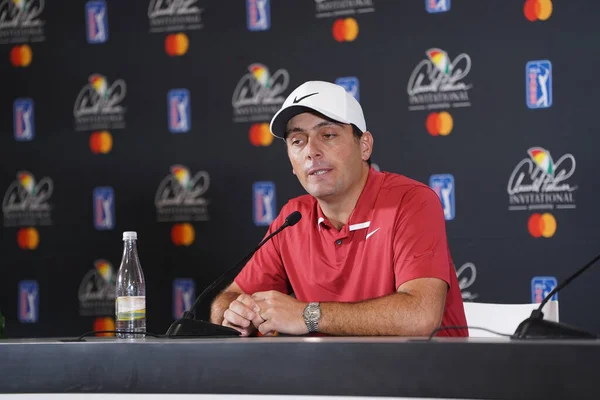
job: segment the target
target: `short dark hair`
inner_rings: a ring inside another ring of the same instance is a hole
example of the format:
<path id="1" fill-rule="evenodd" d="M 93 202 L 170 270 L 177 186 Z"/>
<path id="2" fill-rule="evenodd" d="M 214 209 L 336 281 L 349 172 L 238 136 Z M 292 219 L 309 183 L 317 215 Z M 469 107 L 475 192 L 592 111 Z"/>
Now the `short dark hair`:
<path id="1" fill-rule="evenodd" d="M 354 137 L 358 140 L 362 137 L 363 133 L 358 127 L 353 124 L 351 124 L 352 130 Z M 367 161 L 368 165 L 371 166 L 371 159 L 370 157 Z"/>

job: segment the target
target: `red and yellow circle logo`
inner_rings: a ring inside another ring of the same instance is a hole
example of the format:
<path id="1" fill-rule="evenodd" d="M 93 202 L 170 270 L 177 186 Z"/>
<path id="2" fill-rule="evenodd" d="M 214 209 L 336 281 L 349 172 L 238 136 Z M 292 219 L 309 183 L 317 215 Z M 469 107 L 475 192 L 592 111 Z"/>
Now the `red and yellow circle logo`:
<path id="1" fill-rule="evenodd" d="M 439 135 L 446 136 L 452 131 L 453 127 L 453 119 L 451 115 L 445 111 L 440 112 L 433 112 L 428 115 L 426 122 L 426 128 L 429 134 L 433 136 L 437 136 Z"/>
<path id="2" fill-rule="evenodd" d="M 18 230 L 17 235 L 17 242 L 20 248 L 24 250 L 33 250 L 37 248 L 39 244 L 39 235 L 38 230 L 32 227 L 27 228 L 22 228 Z"/>
<path id="3" fill-rule="evenodd" d="M 252 145 L 259 147 L 262 146 L 269 146 L 273 141 L 273 136 L 270 132 L 269 123 L 258 123 L 252 125 L 249 131 L 249 139 Z"/>
<path id="4" fill-rule="evenodd" d="M 115 323 L 113 317 L 98 317 L 94 320 L 93 329 L 95 331 L 115 331 Z M 95 336 L 115 336 L 115 333 L 96 333 Z"/>
<path id="5" fill-rule="evenodd" d="M 547 20 L 552 15 L 553 7 L 551 0 L 526 0 L 524 7 L 524 13 L 526 18 L 530 21 L 542 20 L 543 21 Z"/>
<path id="6" fill-rule="evenodd" d="M 333 25 L 332 31 L 334 39 L 339 42 L 350 41 L 354 41 L 359 33 L 359 29 L 357 21 L 353 18 L 337 19 Z"/>
<path id="7" fill-rule="evenodd" d="M 528 223 L 528 228 L 529 232 L 532 236 L 536 238 L 543 237 L 547 238 L 552 237 L 555 233 L 557 228 L 557 224 L 556 220 L 552 214 L 548 213 L 538 214 L 540 213 L 535 213 L 530 216 Z"/>
<path id="8" fill-rule="evenodd" d="M 192 225 L 188 223 L 181 223 L 179 224 L 174 224 L 171 230 L 171 239 L 173 243 L 177 246 L 190 246 L 194 242 L 195 238 L 195 233 L 194 229 Z"/>
<path id="9" fill-rule="evenodd" d="M 165 49 L 166 53 L 170 56 L 180 56 L 186 54 L 188 50 L 189 46 L 189 41 L 187 35 L 183 33 L 178 33 L 176 34 L 169 34 L 165 39 Z"/>
<path id="10" fill-rule="evenodd" d="M 106 154 L 110 152 L 112 148 L 113 140 L 111 134 L 107 131 L 97 131 L 90 134 L 89 145 L 92 153 L 97 154 Z"/>
<path id="11" fill-rule="evenodd" d="M 29 66 L 32 60 L 32 51 L 29 45 L 25 44 L 23 45 L 18 45 L 13 47 L 10 54 L 10 61 L 14 67 L 25 67 Z"/>

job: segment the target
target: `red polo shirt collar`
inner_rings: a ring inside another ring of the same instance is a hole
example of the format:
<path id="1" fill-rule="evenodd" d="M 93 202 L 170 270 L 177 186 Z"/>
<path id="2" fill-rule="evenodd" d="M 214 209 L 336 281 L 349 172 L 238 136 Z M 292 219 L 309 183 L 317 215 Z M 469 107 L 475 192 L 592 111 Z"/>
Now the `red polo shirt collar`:
<path id="1" fill-rule="evenodd" d="M 379 193 L 379 190 L 384 180 L 384 174 L 375 170 L 373 167 L 370 167 L 366 183 L 359 197 L 355 207 L 349 218 L 348 223 L 343 226 L 341 230 L 337 233 L 336 237 L 340 239 L 347 237 L 352 232 L 360 229 L 364 229 L 369 227 L 375 202 Z M 316 202 L 317 212 L 317 221 L 315 221 L 320 230 L 325 227 L 328 230 L 335 229 L 323 213 L 318 201 Z"/>

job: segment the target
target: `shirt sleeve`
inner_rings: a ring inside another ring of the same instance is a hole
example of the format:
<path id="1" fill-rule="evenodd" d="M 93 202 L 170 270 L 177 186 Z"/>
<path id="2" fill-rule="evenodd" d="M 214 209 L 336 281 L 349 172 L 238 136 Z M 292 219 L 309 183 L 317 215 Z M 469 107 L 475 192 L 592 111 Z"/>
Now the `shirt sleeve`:
<path id="1" fill-rule="evenodd" d="M 441 279 L 450 285 L 450 272 L 448 254 L 448 248 L 444 217 L 441 202 L 437 194 L 429 188 L 424 186 L 419 186 L 406 193 L 401 202 L 394 232 L 394 268 L 396 283 L 396 289 L 407 281 L 419 278 L 432 277 Z"/>
<path id="2" fill-rule="evenodd" d="M 273 237 L 260 248 L 248 262 L 234 280 L 244 293 L 251 294 L 262 291 L 275 290 L 287 294 L 290 292 L 287 275 L 284 268 L 279 249 L 279 236 L 286 233 L 283 231 Z M 270 225 L 268 230 L 262 240 L 281 226 L 285 221 L 285 207 Z"/>

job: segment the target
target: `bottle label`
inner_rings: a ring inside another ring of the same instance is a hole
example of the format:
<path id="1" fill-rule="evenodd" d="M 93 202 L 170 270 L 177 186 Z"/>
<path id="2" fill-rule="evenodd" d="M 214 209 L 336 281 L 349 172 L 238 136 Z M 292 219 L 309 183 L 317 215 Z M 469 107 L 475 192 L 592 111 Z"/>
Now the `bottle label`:
<path id="1" fill-rule="evenodd" d="M 117 321 L 137 320 L 146 318 L 146 313 L 145 296 L 123 296 L 116 299 L 116 313 Z"/>

